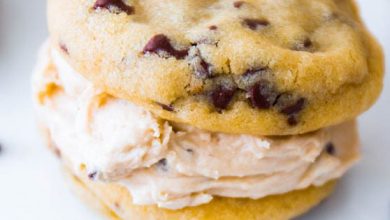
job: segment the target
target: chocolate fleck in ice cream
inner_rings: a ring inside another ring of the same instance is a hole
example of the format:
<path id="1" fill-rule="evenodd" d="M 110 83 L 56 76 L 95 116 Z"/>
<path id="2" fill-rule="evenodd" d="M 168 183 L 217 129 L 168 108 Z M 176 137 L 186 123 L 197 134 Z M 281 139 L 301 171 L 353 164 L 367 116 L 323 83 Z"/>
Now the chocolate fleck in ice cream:
<path id="1" fill-rule="evenodd" d="M 290 219 L 302 214 L 320 202 L 331 193 L 335 183 L 360 157 L 356 117 L 366 110 L 374 103 L 381 91 L 383 74 L 383 57 L 380 47 L 362 24 L 353 1 L 346 0 L 337 2 L 321 0 L 287 1 L 256 0 L 240 1 L 187 1 L 61 0 L 48 0 L 49 39 L 42 47 L 33 79 L 33 92 L 38 121 L 50 147 L 59 157 L 78 193 L 114 219 Z"/>

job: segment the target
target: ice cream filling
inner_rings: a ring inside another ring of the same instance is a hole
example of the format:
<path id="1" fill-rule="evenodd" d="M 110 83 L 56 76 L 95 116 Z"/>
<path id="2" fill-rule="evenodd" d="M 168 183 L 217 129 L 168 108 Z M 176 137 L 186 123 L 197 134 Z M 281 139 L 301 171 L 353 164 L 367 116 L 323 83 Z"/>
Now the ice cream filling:
<path id="1" fill-rule="evenodd" d="M 357 128 L 354 121 L 322 129 L 308 134 L 282 137 L 268 137 L 211 132 L 186 125 L 164 120 L 157 117 L 147 110 L 128 101 L 113 97 L 93 85 L 74 70 L 66 61 L 58 51 L 46 47 L 43 51 L 34 78 L 34 93 L 39 120 L 48 128 L 52 141 L 70 165 L 74 172 L 79 175 L 86 175 L 93 180 L 119 183 L 129 190 L 136 205 L 155 205 L 170 209 L 178 209 L 189 206 L 194 206 L 210 202 L 215 196 L 258 199 L 269 195 L 280 194 L 314 185 L 319 186 L 330 180 L 340 177 L 359 157 Z"/>

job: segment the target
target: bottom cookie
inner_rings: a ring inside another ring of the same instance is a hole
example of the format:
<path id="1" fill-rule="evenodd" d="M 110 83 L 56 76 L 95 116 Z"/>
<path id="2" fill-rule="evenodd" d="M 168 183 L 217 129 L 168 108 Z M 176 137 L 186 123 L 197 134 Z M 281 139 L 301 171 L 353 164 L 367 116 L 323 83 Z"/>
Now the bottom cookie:
<path id="1" fill-rule="evenodd" d="M 159 208 L 156 206 L 140 206 L 132 204 L 131 197 L 126 189 L 116 184 L 108 183 L 94 182 L 88 179 L 83 179 L 74 175 L 69 170 L 67 172 L 76 193 L 90 204 L 104 213 L 109 219 L 122 220 L 169 220 L 185 220 L 189 219 L 198 220 L 235 220 L 239 219 L 248 220 L 287 220 L 302 214 L 318 204 L 332 192 L 336 181 L 332 181 L 320 187 L 310 187 L 303 190 L 295 191 L 280 195 L 270 196 L 259 200 L 226 198 L 217 197 L 207 204 L 195 207 L 190 207 L 175 211 Z"/>

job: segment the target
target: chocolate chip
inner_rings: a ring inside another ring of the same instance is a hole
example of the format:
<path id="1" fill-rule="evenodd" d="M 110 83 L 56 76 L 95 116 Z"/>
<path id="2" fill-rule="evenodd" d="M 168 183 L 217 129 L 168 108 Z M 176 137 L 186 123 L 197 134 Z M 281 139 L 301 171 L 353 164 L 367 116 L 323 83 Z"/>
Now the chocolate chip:
<path id="1" fill-rule="evenodd" d="M 168 163 L 166 158 L 165 158 L 161 159 L 161 160 L 157 162 L 157 167 L 162 170 L 164 171 L 168 171 Z"/>
<path id="2" fill-rule="evenodd" d="M 294 126 L 298 124 L 298 121 L 296 115 L 292 115 L 287 118 L 287 122 L 290 126 Z"/>
<path id="3" fill-rule="evenodd" d="M 219 85 L 216 89 L 211 92 L 211 97 L 213 105 L 217 108 L 221 110 L 222 109 L 226 109 L 234 96 L 236 89 L 228 88 L 225 87 L 221 85 Z"/>
<path id="4" fill-rule="evenodd" d="M 64 53 L 69 54 L 69 51 L 66 45 L 62 43 L 59 44 L 60 48 Z"/>
<path id="5" fill-rule="evenodd" d="M 146 45 L 143 50 L 143 54 L 150 53 L 154 53 L 158 54 L 160 52 L 165 52 L 172 56 L 176 57 L 178 59 L 182 59 L 188 55 L 188 51 L 187 49 L 183 50 L 176 50 L 171 44 L 169 40 L 166 36 L 162 34 L 158 34 L 158 35 L 153 36 Z"/>
<path id="6" fill-rule="evenodd" d="M 233 5 L 235 8 L 239 8 L 246 2 L 242 1 L 237 1 L 233 3 Z"/>
<path id="7" fill-rule="evenodd" d="M 335 155 L 336 152 L 334 151 L 336 151 L 333 143 L 331 142 L 329 142 L 325 147 L 326 152 L 330 155 Z"/>
<path id="8" fill-rule="evenodd" d="M 303 98 L 299 98 L 296 102 L 290 105 L 284 107 L 279 111 L 282 113 L 289 116 L 292 115 L 298 114 L 299 112 L 303 110 L 305 103 L 305 99 Z"/>
<path id="9" fill-rule="evenodd" d="M 173 112 L 174 111 L 174 107 L 172 105 L 168 105 L 161 103 L 157 102 L 157 104 L 161 106 L 164 110 Z"/>
<path id="10" fill-rule="evenodd" d="M 89 179 L 94 180 L 97 174 L 97 171 L 95 171 L 90 173 L 89 172 L 88 177 Z"/>
<path id="11" fill-rule="evenodd" d="M 287 116 L 287 121 L 289 125 L 293 126 L 297 125 L 298 121 L 298 115 L 303 109 L 305 105 L 306 101 L 306 99 L 302 97 L 298 97 L 295 95 L 288 93 L 282 93 L 284 94 L 280 94 L 274 104 L 275 108 L 281 113 Z"/>
<path id="12" fill-rule="evenodd" d="M 276 91 L 271 84 L 271 83 L 265 80 L 261 80 L 255 84 L 249 89 L 248 93 L 252 106 L 253 106 L 260 109 L 267 109 L 271 108 L 273 104 L 277 97 L 277 95 Z"/>
<path id="13" fill-rule="evenodd" d="M 188 148 L 187 150 L 186 148 L 186 152 L 191 153 L 195 152 L 193 150 Z"/>
<path id="14" fill-rule="evenodd" d="M 211 25 L 210 27 L 209 25 L 209 30 L 217 30 L 219 28 L 215 25 Z"/>
<path id="15" fill-rule="evenodd" d="M 304 43 L 303 44 L 304 47 L 307 48 L 311 47 L 312 45 L 312 43 L 310 39 L 305 39 Z"/>
<path id="16" fill-rule="evenodd" d="M 254 30 L 258 30 L 263 28 L 269 25 L 269 22 L 267 20 L 261 19 L 252 19 L 248 18 L 243 20 L 243 24 L 250 28 L 250 29 Z"/>
<path id="17" fill-rule="evenodd" d="M 308 39 L 306 39 L 302 42 L 301 42 L 296 45 L 295 44 L 294 50 L 299 51 L 310 51 L 313 45 L 312 41 L 311 40 L 307 38 Z"/>
<path id="18" fill-rule="evenodd" d="M 122 0 L 97 0 L 94 5 L 93 7 L 95 10 L 99 8 L 103 8 L 112 11 L 112 7 L 114 7 L 118 9 L 120 11 L 122 11 L 130 15 L 134 13 L 134 8 L 125 4 Z"/>

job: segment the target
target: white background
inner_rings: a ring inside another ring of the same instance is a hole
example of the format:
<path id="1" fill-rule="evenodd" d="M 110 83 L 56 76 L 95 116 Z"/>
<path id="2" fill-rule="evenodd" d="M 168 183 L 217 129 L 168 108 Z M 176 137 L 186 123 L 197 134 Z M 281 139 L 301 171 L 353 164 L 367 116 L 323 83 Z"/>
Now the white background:
<path id="1" fill-rule="evenodd" d="M 82 220 L 100 219 L 99 215 L 90 210 L 75 197 L 67 187 L 60 170 L 60 166 L 54 157 L 48 152 L 38 136 L 34 122 L 30 90 L 30 74 L 36 60 L 36 52 L 40 44 L 47 36 L 45 16 L 45 0 L 0 0 L 0 142 L 3 146 L 3 151 L 0 155 L 0 219 L 37 219 L 42 220 L 63 219 Z M 360 118 L 360 124 L 364 157 L 360 163 L 350 171 L 340 183 L 335 193 L 320 206 L 309 213 L 301 220 L 336 220 L 340 219 L 369 220 L 390 220 L 390 82 L 390 77 L 387 73 L 385 90 L 378 103 L 368 112 Z M 379 39 L 389 55 L 390 51 L 390 0 L 359 0 L 360 6 L 364 18 L 369 27 Z M 390 63 L 389 57 L 386 63 Z"/>

